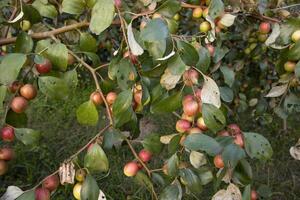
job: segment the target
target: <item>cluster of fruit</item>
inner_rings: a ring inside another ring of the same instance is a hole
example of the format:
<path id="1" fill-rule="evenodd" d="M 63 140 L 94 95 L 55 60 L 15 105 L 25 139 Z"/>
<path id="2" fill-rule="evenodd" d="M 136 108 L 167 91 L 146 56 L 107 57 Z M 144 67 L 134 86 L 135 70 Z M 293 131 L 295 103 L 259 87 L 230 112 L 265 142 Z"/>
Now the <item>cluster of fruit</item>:
<path id="1" fill-rule="evenodd" d="M 0 150 L 0 176 L 4 175 L 7 171 L 8 170 L 8 166 L 7 162 L 13 159 L 15 154 L 13 149 L 9 147 L 2 147 Z M 4 142 L 13 142 L 15 137 L 14 128 L 9 126 L 6 126 L 1 129 L 1 137 Z"/>
<path id="2" fill-rule="evenodd" d="M 35 200 L 50 200 L 51 192 L 55 191 L 59 185 L 60 184 L 58 175 L 55 174 L 55 175 L 50 176 L 45 179 L 42 183 L 42 186 L 35 189 Z"/>
<path id="3" fill-rule="evenodd" d="M 234 141 L 234 143 L 242 148 L 244 148 L 244 140 L 242 132 L 240 128 L 237 124 L 229 124 L 227 127 L 227 129 L 225 129 L 217 133 L 219 135 L 217 136 L 226 137 L 233 137 Z M 214 164 L 216 168 L 222 168 L 224 167 L 224 163 L 221 155 L 216 155 L 214 159 Z"/>
<path id="4" fill-rule="evenodd" d="M 126 176 L 131 177 L 135 176 L 138 172 L 140 170 L 143 168 L 142 164 L 137 161 L 132 161 L 125 164 L 123 171 Z M 152 153 L 149 151 L 145 149 L 144 149 L 140 151 L 138 155 L 139 159 L 144 163 L 146 163 L 150 161 L 152 157 Z"/>
<path id="5" fill-rule="evenodd" d="M 101 105 L 102 103 L 103 105 L 103 100 L 100 92 L 98 91 L 93 92 L 90 96 L 90 100 L 97 106 Z M 110 108 L 111 110 L 112 108 L 112 106 L 115 101 L 117 97 L 117 93 L 113 92 L 109 92 L 106 96 L 105 99 Z"/>
<path id="6" fill-rule="evenodd" d="M 286 72 L 291 73 L 293 73 L 294 72 L 298 61 L 292 60 L 293 61 L 288 61 L 284 64 L 284 68 Z M 300 41 L 300 30 L 296 30 L 291 36 L 291 40 L 295 43 L 299 41 Z M 293 48 L 294 44 L 293 43 L 290 47 L 290 49 Z"/>
<path id="7" fill-rule="evenodd" d="M 86 171 L 83 169 L 78 169 L 75 174 L 75 177 L 76 181 L 79 181 L 74 185 L 73 190 L 73 196 L 76 198 L 74 199 L 80 200 L 81 192 L 82 184 L 85 179 L 86 175 Z"/>

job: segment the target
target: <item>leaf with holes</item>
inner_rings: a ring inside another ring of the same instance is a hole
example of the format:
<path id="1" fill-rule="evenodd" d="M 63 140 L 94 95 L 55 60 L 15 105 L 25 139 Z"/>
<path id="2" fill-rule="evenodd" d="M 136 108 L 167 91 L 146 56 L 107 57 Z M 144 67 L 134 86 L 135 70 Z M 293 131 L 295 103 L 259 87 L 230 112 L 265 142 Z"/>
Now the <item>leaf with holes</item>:
<path id="1" fill-rule="evenodd" d="M 240 160 L 246 157 L 245 151 L 242 148 L 235 144 L 230 144 L 226 146 L 222 152 L 222 157 L 225 164 L 225 166 L 229 166 L 233 168 L 235 167 Z"/>
<path id="2" fill-rule="evenodd" d="M 272 87 L 270 91 L 269 92 L 265 97 L 278 97 L 282 95 L 287 91 L 288 85 L 289 84 L 283 84 L 285 85 L 276 86 Z"/>
<path id="3" fill-rule="evenodd" d="M 269 142 L 266 138 L 259 134 L 250 132 L 244 132 L 245 149 L 248 155 L 252 158 L 256 158 L 262 160 L 266 160 L 271 158 L 273 153 L 272 147 L 271 146 Z"/>

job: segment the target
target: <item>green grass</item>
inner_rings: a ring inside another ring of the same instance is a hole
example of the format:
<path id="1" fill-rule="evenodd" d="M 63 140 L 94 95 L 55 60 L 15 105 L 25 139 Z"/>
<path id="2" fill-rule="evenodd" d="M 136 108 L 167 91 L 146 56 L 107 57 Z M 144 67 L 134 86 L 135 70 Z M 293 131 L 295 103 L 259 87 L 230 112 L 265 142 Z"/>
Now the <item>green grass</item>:
<path id="1" fill-rule="evenodd" d="M 42 131 L 43 136 L 39 146 L 33 148 L 27 147 L 17 142 L 13 145 L 17 153 L 17 158 L 10 162 L 9 171 L 5 176 L 0 177 L 0 196 L 4 192 L 6 187 L 10 185 L 15 185 L 25 189 L 31 188 L 43 178 L 58 168 L 59 164 L 75 152 L 99 131 L 103 124 L 100 124 L 96 127 L 86 127 L 82 126 L 77 123 L 75 113 L 77 106 L 88 99 L 91 90 L 79 90 L 66 101 L 62 102 L 53 102 L 41 96 L 31 103 L 30 108 L 27 112 L 28 116 L 28 127 Z M 269 126 L 262 126 L 255 122 L 249 122 L 249 117 L 246 115 L 241 117 L 239 123 L 244 130 L 262 133 L 266 137 L 269 139 L 274 150 L 274 154 L 271 161 L 264 163 L 256 161 L 251 161 L 254 173 L 254 186 L 258 188 L 261 184 L 268 185 L 272 190 L 272 200 L 295 200 L 300 199 L 300 165 L 299 161 L 295 161 L 289 154 L 289 149 L 292 144 L 293 146 L 300 136 L 300 117 L 294 117 L 289 120 L 289 129 L 287 133 L 281 132 L 281 125 L 278 119 Z M 109 174 L 100 174 L 96 176 L 99 185 L 106 195 L 108 199 L 120 200 L 131 199 L 140 199 L 144 200 L 151 199 L 151 194 L 144 188 L 136 184 L 132 178 L 125 177 L 122 172 L 124 163 L 133 159 L 128 147 L 124 145 L 122 148 L 115 148 L 111 150 L 105 150 L 109 159 L 111 168 Z M 175 118 L 169 115 L 164 115 L 160 116 L 149 116 L 150 120 L 160 128 L 156 131 L 161 134 L 169 134 L 174 132 Z M 72 199 L 72 186 L 61 186 L 51 199 L 59 200 Z M 213 193 L 211 184 L 204 188 L 204 191 L 198 199 L 210 199 Z M 162 166 L 163 161 L 162 156 L 158 156 L 151 164 L 151 167 L 158 168 Z M 103 118 L 104 112 L 103 110 L 99 112 Z M 196 199 L 191 197 L 184 197 L 184 199 Z"/>

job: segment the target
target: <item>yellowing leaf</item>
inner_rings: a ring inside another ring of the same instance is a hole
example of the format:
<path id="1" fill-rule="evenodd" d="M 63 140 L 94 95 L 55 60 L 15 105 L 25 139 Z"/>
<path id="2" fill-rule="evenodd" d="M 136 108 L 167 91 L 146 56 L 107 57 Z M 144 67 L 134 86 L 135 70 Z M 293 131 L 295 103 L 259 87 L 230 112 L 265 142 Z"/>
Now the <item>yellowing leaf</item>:
<path id="1" fill-rule="evenodd" d="M 190 155 L 189 159 L 190 157 L 190 161 L 193 167 L 198 168 L 206 164 L 207 162 L 206 158 L 204 154 L 196 151 L 191 151 Z"/>
<path id="2" fill-rule="evenodd" d="M 232 26 L 236 17 L 235 15 L 229 14 L 224 14 L 221 19 L 220 22 L 221 24 L 227 27 Z"/>
<path id="3" fill-rule="evenodd" d="M 204 80 L 204 84 L 201 93 L 201 99 L 203 103 L 211 104 L 218 108 L 222 107 L 221 106 L 221 103 L 219 87 L 217 85 L 214 80 L 207 76 L 203 75 Z"/>
<path id="4" fill-rule="evenodd" d="M 128 40 L 129 46 L 131 50 L 132 54 L 138 56 L 138 55 L 142 55 L 144 51 L 142 47 L 138 44 L 134 37 L 133 31 L 132 28 L 132 22 L 128 25 L 127 30 Z"/>

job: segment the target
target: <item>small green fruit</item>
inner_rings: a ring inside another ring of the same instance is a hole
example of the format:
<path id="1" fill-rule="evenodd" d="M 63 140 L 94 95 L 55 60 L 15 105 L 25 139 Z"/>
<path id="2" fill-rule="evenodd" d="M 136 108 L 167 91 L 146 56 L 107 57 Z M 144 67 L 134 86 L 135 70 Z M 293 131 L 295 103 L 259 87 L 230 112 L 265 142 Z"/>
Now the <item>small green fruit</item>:
<path id="1" fill-rule="evenodd" d="M 24 20 L 20 22 L 20 27 L 23 31 L 27 31 L 31 28 L 31 24 L 30 21 L 26 20 Z"/>
<path id="2" fill-rule="evenodd" d="M 205 21 L 201 23 L 199 27 L 200 32 L 207 33 L 211 28 L 210 24 L 208 23 L 210 22 Z"/>
<path id="3" fill-rule="evenodd" d="M 293 42 L 296 42 L 300 40 L 300 30 L 295 31 L 292 35 L 291 38 Z"/>

